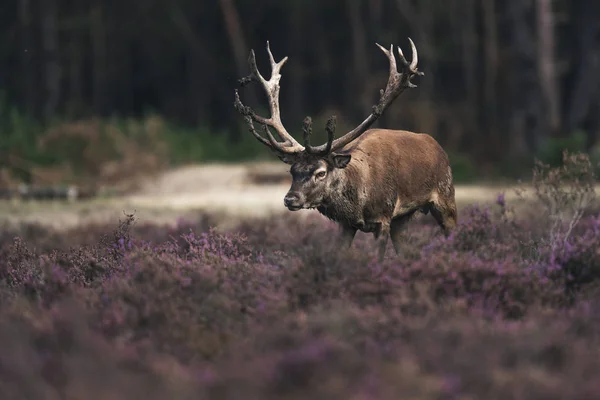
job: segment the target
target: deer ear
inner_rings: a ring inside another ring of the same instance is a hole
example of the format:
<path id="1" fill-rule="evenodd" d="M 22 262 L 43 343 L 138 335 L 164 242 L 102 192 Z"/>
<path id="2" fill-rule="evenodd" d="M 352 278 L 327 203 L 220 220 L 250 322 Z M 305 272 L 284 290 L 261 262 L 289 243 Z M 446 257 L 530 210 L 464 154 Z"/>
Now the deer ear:
<path id="1" fill-rule="evenodd" d="M 294 164 L 295 160 L 295 157 L 292 155 L 277 153 L 277 157 L 282 161 L 287 164 L 290 165 Z"/>
<path id="2" fill-rule="evenodd" d="M 349 163 L 351 159 L 351 155 L 344 155 L 336 154 L 332 156 L 332 161 L 335 168 L 339 168 L 342 169 L 346 167 Z"/>

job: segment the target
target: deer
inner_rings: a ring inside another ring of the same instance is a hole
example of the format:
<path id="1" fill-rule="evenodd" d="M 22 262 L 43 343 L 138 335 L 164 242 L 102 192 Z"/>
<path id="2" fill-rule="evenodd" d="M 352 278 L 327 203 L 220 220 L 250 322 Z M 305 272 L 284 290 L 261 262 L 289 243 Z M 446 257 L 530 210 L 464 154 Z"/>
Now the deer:
<path id="1" fill-rule="evenodd" d="M 288 60 L 287 56 L 276 63 L 267 40 L 266 46 L 271 68 L 271 77 L 267 81 L 258 70 L 254 49 L 249 56 L 250 75 L 238 80 L 241 88 L 254 81 L 261 84 L 267 96 L 271 116 L 267 118 L 257 115 L 252 109 L 241 102 L 238 89 L 235 89 L 234 107 L 244 119 L 252 135 L 273 152 L 280 160 L 289 165 L 292 183 L 283 200 L 284 206 L 290 211 L 314 209 L 341 227 L 338 243 L 341 250 L 350 248 L 357 232 L 372 233 L 376 241 L 379 261 L 383 262 L 390 237 L 396 254 L 401 255 L 402 234 L 407 224 L 417 212 L 432 215 L 444 235 L 449 236 L 457 223 L 454 182 L 448 155 L 431 135 L 404 130 L 370 128 L 405 89 L 418 87 L 411 80 L 417 76 L 424 76 L 423 72 L 418 70 L 418 53 L 413 40 L 409 38 L 413 58 L 409 64 L 398 45 L 399 63 L 395 57 L 393 44 L 387 49 L 375 42 L 389 60 L 389 76 L 385 90 L 380 90 L 379 102 L 373 106 L 371 114 L 356 127 L 335 140 L 336 116 L 332 116 L 326 123 L 327 142 L 317 146 L 311 144 L 312 118 L 306 117 L 303 122 L 303 144 L 299 143 L 285 128 L 281 119 L 279 100 L 281 69 Z M 259 134 L 255 123 L 261 127 L 264 135 Z M 274 137 L 271 128 L 279 136 L 279 140 Z"/>

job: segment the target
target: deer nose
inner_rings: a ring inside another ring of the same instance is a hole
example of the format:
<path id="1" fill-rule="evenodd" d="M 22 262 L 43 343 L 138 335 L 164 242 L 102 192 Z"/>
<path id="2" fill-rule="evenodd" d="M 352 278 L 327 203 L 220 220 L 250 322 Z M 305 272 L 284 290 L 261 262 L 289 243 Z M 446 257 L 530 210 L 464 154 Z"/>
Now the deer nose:
<path id="1" fill-rule="evenodd" d="M 297 194 L 293 193 L 288 193 L 284 198 L 284 205 L 288 207 L 291 206 L 297 205 L 298 201 L 299 203 L 300 198 Z"/>

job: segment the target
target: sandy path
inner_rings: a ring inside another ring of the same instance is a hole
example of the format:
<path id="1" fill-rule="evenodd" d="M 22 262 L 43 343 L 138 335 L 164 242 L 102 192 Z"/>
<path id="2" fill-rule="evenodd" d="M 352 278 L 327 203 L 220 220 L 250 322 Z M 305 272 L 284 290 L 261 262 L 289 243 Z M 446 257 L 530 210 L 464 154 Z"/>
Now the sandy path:
<path id="1" fill-rule="evenodd" d="M 283 205 L 283 198 L 290 185 L 288 166 L 281 163 L 265 163 L 245 165 L 220 165 L 192 166 L 171 171 L 145 186 L 136 194 L 121 199 L 132 206 L 148 209 L 164 209 L 181 210 L 200 209 L 221 212 L 236 215 L 263 215 L 275 212 L 285 212 Z M 465 204 L 495 201 L 499 193 L 505 190 L 507 200 L 517 197 L 508 186 L 456 185 L 456 203 Z M 251 182 L 250 176 L 266 174 L 282 176 L 283 182 L 271 184 L 257 184 Z"/>
<path id="2" fill-rule="evenodd" d="M 156 179 L 143 185 L 142 189 L 132 195 L 107 199 L 97 199 L 73 203 L 55 202 L 3 202 L 0 206 L 0 223 L 37 222 L 57 228 L 68 228 L 75 225 L 116 221 L 123 216 L 123 212 L 135 212 L 140 221 L 163 223 L 174 223 L 178 218 L 192 217 L 202 211 L 221 214 L 226 218 L 235 220 L 245 217 L 262 217 L 278 213 L 288 212 L 283 206 L 283 198 L 290 185 L 286 180 L 288 167 L 283 163 L 223 165 L 215 164 L 183 167 L 165 173 Z M 476 185 L 456 185 L 456 197 L 458 205 L 494 201 L 499 193 L 507 188 Z M 251 176 L 262 176 L 266 174 L 283 177 L 283 183 L 257 184 L 252 182 Z M 509 188 L 506 193 L 507 201 L 515 197 L 514 193 Z"/>
<path id="3" fill-rule="evenodd" d="M 287 172 L 289 167 L 281 163 L 263 163 L 246 165 L 221 165 L 191 166 L 167 172 L 156 180 L 146 185 L 136 194 L 124 198 L 127 202 L 145 207 L 157 207 L 161 208 L 170 207 L 176 209 L 205 208 L 217 209 L 245 213 L 261 212 L 255 208 L 265 208 L 273 210 L 283 206 L 283 197 L 289 188 L 290 183 Z M 477 185 L 456 185 L 456 192 L 457 202 L 477 202 L 494 200 L 502 190 L 511 191 L 507 188 Z M 274 175 L 279 175 L 286 181 L 278 184 L 257 184 L 249 182 L 249 175 L 259 175 L 267 173 Z M 507 192 L 507 197 L 515 196 Z"/>

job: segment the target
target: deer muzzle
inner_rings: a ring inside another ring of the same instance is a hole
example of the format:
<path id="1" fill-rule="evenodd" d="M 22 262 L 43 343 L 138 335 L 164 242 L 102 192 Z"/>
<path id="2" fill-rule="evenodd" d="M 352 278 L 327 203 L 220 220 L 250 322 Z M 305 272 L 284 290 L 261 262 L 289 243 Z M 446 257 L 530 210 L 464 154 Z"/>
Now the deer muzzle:
<path id="1" fill-rule="evenodd" d="M 296 211 L 302 209 L 303 207 L 304 202 L 302 200 L 302 196 L 298 193 L 293 192 L 289 192 L 285 195 L 284 200 L 284 205 L 291 211 Z"/>

